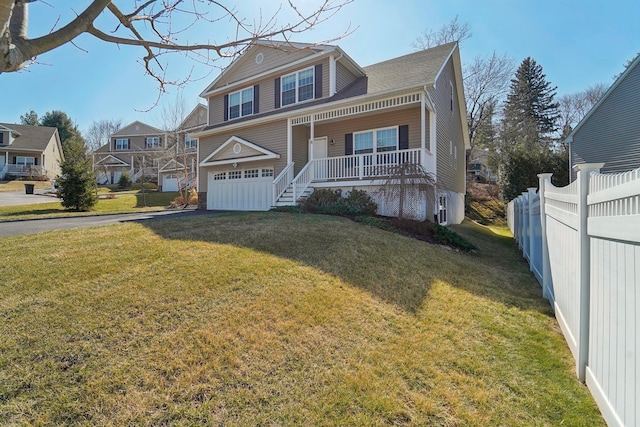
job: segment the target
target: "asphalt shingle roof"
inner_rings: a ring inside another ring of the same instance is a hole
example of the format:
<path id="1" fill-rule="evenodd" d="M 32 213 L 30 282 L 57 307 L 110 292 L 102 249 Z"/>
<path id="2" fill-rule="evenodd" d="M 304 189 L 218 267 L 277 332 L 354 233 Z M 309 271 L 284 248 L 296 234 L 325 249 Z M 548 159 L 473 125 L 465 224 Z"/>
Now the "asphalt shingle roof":
<path id="1" fill-rule="evenodd" d="M 443 65 L 455 46 L 455 42 L 452 42 L 385 61 L 365 67 L 363 68 L 368 77 L 368 92 L 369 94 L 408 87 L 412 87 L 429 84 L 433 83 Z"/>
<path id="2" fill-rule="evenodd" d="M 2 147 L 10 147 L 16 150 L 20 149 L 35 150 L 45 150 L 53 135 L 56 130 L 55 127 L 36 126 L 12 124 L 10 123 L 0 123 L 0 126 L 3 126 L 19 133 L 21 136 L 17 136 L 10 146 L 4 145 Z"/>

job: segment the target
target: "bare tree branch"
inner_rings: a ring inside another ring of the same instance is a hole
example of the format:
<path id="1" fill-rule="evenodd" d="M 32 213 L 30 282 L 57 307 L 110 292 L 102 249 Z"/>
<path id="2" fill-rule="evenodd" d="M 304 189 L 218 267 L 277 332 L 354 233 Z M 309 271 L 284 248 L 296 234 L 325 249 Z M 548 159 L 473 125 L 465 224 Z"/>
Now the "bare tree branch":
<path id="1" fill-rule="evenodd" d="M 470 25 L 467 23 L 458 23 L 458 17 L 457 15 L 453 20 L 436 31 L 427 29 L 411 44 L 417 50 L 421 50 L 430 48 L 439 45 L 455 41 L 460 43 L 465 40 L 470 38 L 472 34 Z"/>

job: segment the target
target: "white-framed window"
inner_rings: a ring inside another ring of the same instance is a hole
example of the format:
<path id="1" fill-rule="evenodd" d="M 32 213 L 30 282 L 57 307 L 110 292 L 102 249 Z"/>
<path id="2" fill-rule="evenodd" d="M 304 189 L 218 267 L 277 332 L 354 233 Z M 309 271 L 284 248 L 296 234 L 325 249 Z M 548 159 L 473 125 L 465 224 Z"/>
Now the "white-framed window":
<path id="1" fill-rule="evenodd" d="M 262 171 L 262 175 L 261 175 L 263 178 L 268 177 L 273 177 L 274 175 L 274 169 L 270 168 L 263 168 Z"/>
<path id="2" fill-rule="evenodd" d="M 35 165 L 35 157 L 29 157 L 21 156 L 17 156 L 16 159 L 16 164 L 19 165 Z"/>
<path id="3" fill-rule="evenodd" d="M 185 149 L 193 149 L 197 148 L 197 144 L 198 140 L 195 138 L 190 137 L 192 136 L 186 135 L 185 136 Z"/>
<path id="4" fill-rule="evenodd" d="M 354 146 L 354 154 L 363 154 L 376 152 L 395 151 L 398 149 L 398 127 L 391 127 L 359 132 L 354 132 L 353 136 Z"/>
<path id="5" fill-rule="evenodd" d="M 237 91 L 229 94 L 228 101 L 228 118 L 233 119 L 253 114 L 254 108 L 253 104 L 254 96 L 254 88 L 252 87 Z"/>
<path id="6" fill-rule="evenodd" d="M 314 66 L 306 69 L 302 70 L 286 75 L 281 78 L 281 105 L 284 106 L 312 99 L 314 98 L 314 83 L 315 79 L 314 72 Z"/>
<path id="7" fill-rule="evenodd" d="M 115 142 L 115 149 L 118 150 L 128 150 L 129 148 L 129 139 L 116 139 Z"/>
<path id="8" fill-rule="evenodd" d="M 213 179 L 216 180 L 225 180 L 226 178 L 226 172 L 222 172 L 214 174 Z"/>
<path id="9" fill-rule="evenodd" d="M 235 170 L 237 171 L 229 171 L 228 174 L 228 179 L 241 179 L 242 177 L 242 171 L 241 171 Z"/>
<path id="10" fill-rule="evenodd" d="M 146 137 L 145 140 L 145 145 L 147 149 L 158 148 L 160 147 L 160 137 Z"/>
<path id="11" fill-rule="evenodd" d="M 244 171 L 244 178 L 258 178 L 259 176 L 259 169 L 250 169 Z"/>

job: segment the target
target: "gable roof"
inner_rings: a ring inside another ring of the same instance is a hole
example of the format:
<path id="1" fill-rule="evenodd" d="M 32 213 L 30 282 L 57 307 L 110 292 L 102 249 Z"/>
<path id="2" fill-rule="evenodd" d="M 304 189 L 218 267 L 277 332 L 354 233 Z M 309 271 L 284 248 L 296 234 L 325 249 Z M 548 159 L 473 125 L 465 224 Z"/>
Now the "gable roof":
<path id="1" fill-rule="evenodd" d="M 16 138 L 10 145 L 6 145 L 5 148 L 10 147 L 13 149 L 21 149 L 33 151 L 44 151 L 50 143 L 51 139 L 55 137 L 56 142 L 59 144 L 59 140 L 57 128 L 53 127 L 39 126 L 23 125 L 4 123 L 0 123 L 0 126 L 10 130 L 15 134 Z"/>
<path id="2" fill-rule="evenodd" d="M 444 66 L 456 47 L 456 41 L 438 46 L 371 65 L 363 68 L 368 78 L 368 93 L 382 92 L 384 91 L 424 85 L 433 85 Z"/>
<path id="3" fill-rule="evenodd" d="M 207 122 L 207 114 L 208 110 L 206 106 L 200 103 L 198 103 L 194 108 L 186 117 L 181 124 L 181 128 L 184 132 L 190 130 L 204 126 L 206 126 Z"/>
<path id="4" fill-rule="evenodd" d="M 616 80 L 612 85 L 591 109 L 582 119 L 576 126 L 568 136 L 566 137 L 565 142 L 569 143 L 573 143 L 573 137 L 580 129 L 599 108 L 604 102 L 621 83 L 636 67 L 640 67 L 640 54 L 638 54 L 634 60 L 620 76 Z"/>
<path id="5" fill-rule="evenodd" d="M 99 160 L 100 161 L 95 162 L 96 165 L 101 164 L 102 164 L 110 166 L 130 166 L 130 164 L 122 159 L 113 155 L 109 155 L 104 157 Z"/>
<path id="6" fill-rule="evenodd" d="M 280 158 L 280 155 L 256 144 L 250 142 L 234 135 L 229 138 L 219 147 L 211 153 L 203 160 L 200 162 L 200 166 L 206 166 L 215 165 L 236 163 L 270 159 L 275 159 Z M 234 156 L 221 159 L 216 158 L 218 154 L 223 153 L 234 143 L 233 150 Z M 243 154 L 243 146 L 245 152 Z"/>
<path id="7" fill-rule="evenodd" d="M 141 135 L 139 136 L 150 135 L 159 135 L 164 134 L 164 131 L 139 121 L 134 121 L 111 135 L 110 137 L 123 136 L 134 136 Z"/>

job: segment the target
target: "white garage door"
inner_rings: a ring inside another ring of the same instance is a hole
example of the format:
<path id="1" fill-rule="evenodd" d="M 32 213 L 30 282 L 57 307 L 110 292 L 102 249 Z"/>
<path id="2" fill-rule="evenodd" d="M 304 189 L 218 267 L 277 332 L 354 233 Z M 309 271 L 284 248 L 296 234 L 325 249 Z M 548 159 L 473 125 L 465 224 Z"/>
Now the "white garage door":
<path id="1" fill-rule="evenodd" d="M 274 177 L 274 167 L 261 167 L 257 168 L 237 169 L 220 172 L 209 172 L 208 177 L 207 209 L 213 210 L 267 211 L 271 208 L 273 195 L 272 185 Z"/>
<path id="2" fill-rule="evenodd" d="M 178 180 L 176 175 L 174 174 L 168 174 L 163 176 L 162 189 L 163 192 L 174 192 L 178 191 Z"/>

